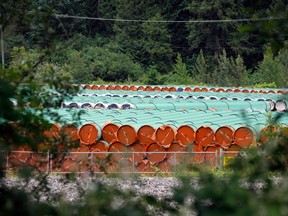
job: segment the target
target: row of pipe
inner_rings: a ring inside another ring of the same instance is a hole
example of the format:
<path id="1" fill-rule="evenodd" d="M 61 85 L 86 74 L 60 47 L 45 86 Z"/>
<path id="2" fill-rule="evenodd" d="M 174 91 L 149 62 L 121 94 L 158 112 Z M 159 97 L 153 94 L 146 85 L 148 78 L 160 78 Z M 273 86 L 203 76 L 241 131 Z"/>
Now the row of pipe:
<path id="1" fill-rule="evenodd" d="M 162 91 L 179 92 L 183 91 L 192 92 L 209 92 L 207 91 L 216 92 L 234 92 L 253 93 L 257 93 L 268 94 L 266 93 L 275 94 L 285 94 L 288 92 L 284 89 L 275 89 L 253 88 L 231 88 L 227 87 L 227 88 L 220 87 L 190 86 L 159 86 L 141 85 L 137 86 L 133 85 L 97 85 L 83 84 L 78 86 L 83 89 L 100 90 L 123 90 L 128 91 L 126 90 L 135 91 Z"/>
<path id="2" fill-rule="evenodd" d="M 186 125 L 178 127 L 174 141 L 169 146 L 165 140 L 161 145 L 156 140 L 152 140 L 150 135 L 147 136 L 148 129 L 151 130 L 148 134 L 157 133 L 154 129 L 144 127 L 138 131 L 139 136 L 139 140 L 130 144 L 121 142 L 115 138 L 114 140 L 109 132 L 107 136 L 113 139 L 108 143 L 106 139 L 98 140 L 92 143 L 86 139 L 82 143 L 80 133 L 79 146 L 72 148 L 70 154 L 59 153 L 52 159 L 44 153 L 28 152 L 32 149 L 26 146 L 19 147 L 16 152 L 11 153 L 8 160 L 9 166 L 14 167 L 18 164 L 27 164 L 36 166 L 43 171 L 56 172 L 69 172 L 73 171 L 82 172 L 100 172 L 104 170 L 110 172 L 119 171 L 120 166 L 119 161 L 124 160 L 126 169 L 128 165 L 130 172 L 133 166 L 134 172 L 152 172 L 151 165 L 156 166 L 162 170 L 171 171 L 172 165 L 176 165 L 185 162 L 192 163 L 208 163 L 211 165 L 216 165 L 216 157 L 222 147 L 226 155 L 235 155 L 230 151 L 238 151 L 249 146 L 252 139 L 253 133 L 249 128 L 241 127 L 234 131 L 231 127 L 225 126 L 218 128 L 214 134 L 215 145 L 209 145 L 213 133 L 209 127 L 202 126 L 198 130 L 194 131 L 192 127 Z M 266 127 L 262 129 L 261 141 L 265 142 L 269 139 L 269 135 L 265 136 L 266 132 L 276 131 L 276 128 L 270 127 Z M 57 138 L 57 134 L 61 132 L 59 126 L 53 124 L 51 128 L 51 137 Z M 168 135 L 167 127 L 163 127 L 155 137 L 159 136 L 163 138 L 169 139 L 172 137 L 162 134 L 164 129 Z M 106 159 L 105 164 L 109 165 L 101 168 L 101 160 Z M 111 122 L 105 127 L 116 127 Z M 235 136 L 233 144 L 229 144 L 233 138 Z M 287 127 L 285 127 L 285 134 L 288 132 Z M 118 127 L 117 131 L 121 130 Z"/>
<path id="3" fill-rule="evenodd" d="M 171 172 L 174 166 L 185 163 L 196 163 L 200 164 L 204 163 L 209 165 L 216 166 L 217 155 L 219 151 L 219 147 L 208 147 L 204 149 L 200 146 L 194 145 L 184 147 L 174 142 L 169 148 L 164 148 L 155 143 L 150 144 L 145 146 L 139 143 L 134 143 L 128 146 L 126 146 L 118 142 L 108 145 L 103 141 L 99 141 L 90 145 L 85 145 L 81 144 L 78 148 L 73 149 L 73 152 L 68 153 L 66 152 L 54 154 L 40 153 L 31 152 L 23 147 L 19 147 L 19 151 L 12 151 L 7 157 L 6 166 L 2 166 L 4 170 L 16 169 L 22 165 L 28 165 L 35 166 L 40 170 L 44 172 L 97 172 L 104 172 L 106 173 L 123 171 L 130 172 L 137 172 L 141 173 L 146 172 L 155 172 L 155 167 L 159 168 L 163 171 Z M 240 150 L 239 146 L 234 145 L 225 150 L 225 155 L 231 155 L 230 151 L 238 151 Z"/>
<path id="4" fill-rule="evenodd" d="M 97 100 L 97 98 L 92 97 L 90 98 L 76 97 L 70 101 L 64 101 L 61 106 L 61 108 L 83 108 L 96 109 L 100 108 L 109 109 L 138 109 L 142 110 L 144 109 L 167 110 L 184 110 L 199 109 L 203 110 L 210 109 L 221 111 L 222 110 L 231 110 L 235 111 L 244 110 L 258 110 L 263 112 L 272 111 L 281 111 L 286 110 L 285 107 L 286 107 L 283 101 L 277 101 L 275 105 L 272 101 L 229 101 L 223 100 L 219 101 L 207 100 L 199 100 L 195 99 L 187 100 L 160 99 L 138 98 L 101 98 L 104 100 Z"/>
<path id="5" fill-rule="evenodd" d="M 254 138 L 258 139 L 260 130 L 265 127 L 266 117 L 265 113 L 257 112 L 243 112 L 203 110 L 183 110 L 179 111 L 167 110 L 114 110 L 114 112 L 111 110 L 89 110 L 82 117 L 81 122 L 81 126 L 75 129 L 74 135 L 77 135 L 81 142 L 90 144 L 102 139 L 109 143 L 116 140 L 126 145 L 139 141 L 144 144 L 151 142 L 155 142 L 164 146 L 168 146 L 175 141 L 185 145 L 179 137 L 182 132 L 187 139 L 188 145 L 195 141 L 205 147 L 217 144 L 223 147 L 228 146 L 234 142 L 241 146 L 242 135 L 237 135 L 246 133 L 246 139 L 249 145 L 253 142 Z M 61 115 L 65 118 L 69 119 L 68 113 L 63 110 Z M 228 136 L 229 133 L 230 142 L 226 144 L 223 140 Z M 226 134 L 222 138 L 218 138 L 220 134 Z M 283 118 L 282 122 L 284 125 L 287 119 Z"/>
<path id="6" fill-rule="evenodd" d="M 110 97 L 117 98 L 115 97 L 136 98 L 160 98 L 187 99 L 193 99 L 226 100 L 252 100 L 257 101 L 274 100 L 280 99 L 279 95 L 270 95 L 252 94 L 254 95 L 243 93 L 212 93 L 207 92 L 201 93 L 190 93 L 186 92 L 172 93 L 167 94 L 162 92 L 161 93 L 133 92 L 132 93 L 126 92 L 115 91 L 115 93 L 108 92 L 108 91 L 92 93 L 91 91 L 86 91 L 86 90 L 81 92 L 74 95 L 72 96 L 101 97 Z"/>
<path id="7" fill-rule="evenodd" d="M 119 97 L 152 98 L 172 98 L 176 99 L 180 98 L 185 99 L 198 99 L 221 100 L 252 100 L 258 101 L 263 100 L 261 101 L 270 100 L 275 101 L 280 99 L 285 100 L 285 96 L 274 94 L 262 94 L 254 93 L 256 94 L 244 93 L 231 93 L 223 92 L 225 93 L 211 92 L 192 92 L 194 93 L 186 92 L 172 92 L 168 93 L 162 92 L 142 92 L 120 91 L 105 91 L 107 90 L 99 91 L 83 90 L 78 93 L 74 94 L 70 96 L 87 96 L 91 97 L 95 96 L 100 97 Z M 61 94 L 57 92 L 50 91 L 51 96 L 60 96 Z"/>
<path id="8" fill-rule="evenodd" d="M 67 107 L 67 106 L 79 108 L 89 107 L 90 108 L 112 108 L 125 109 L 133 108 L 137 107 L 137 104 L 150 103 L 163 103 L 168 104 L 172 103 L 174 104 L 178 103 L 187 104 L 191 102 L 208 103 L 212 103 L 208 101 L 227 101 L 228 103 L 231 101 L 239 101 L 239 104 L 244 104 L 240 107 L 244 107 L 246 106 L 244 101 L 266 101 L 271 104 L 268 105 L 269 109 L 265 111 L 273 110 L 274 111 L 287 111 L 287 106 L 288 102 L 283 96 L 282 98 L 276 95 L 265 95 L 261 97 L 256 95 L 246 94 L 224 93 L 226 94 L 215 93 L 212 95 L 209 93 L 192 94 L 187 93 L 175 94 L 153 94 L 147 93 L 135 94 L 124 94 L 118 91 L 117 93 L 113 94 L 110 92 L 103 92 L 103 94 L 98 92 L 94 94 L 91 94 L 91 90 L 87 92 L 82 92 L 71 99 L 63 102 L 62 107 Z M 188 100 L 190 102 L 185 102 Z M 246 107 L 249 108 L 249 105 Z"/>
<path id="9" fill-rule="evenodd" d="M 162 92 L 156 93 L 152 92 L 146 93 L 148 92 L 138 92 L 116 91 L 112 94 L 111 91 L 95 91 L 94 93 L 90 90 L 85 90 L 73 96 L 87 96 L 91 97 L 95 96 L 100 97 L 111 97 L 116 98 L 114 97 L 137 98 L 163 98 L 167 99 L 171 98 L 176 99 L 195 99 L 218 100 L 225 100 L 260 101 L 272 101 L 274 102 L 278 100 L 287 100 L 286 96 L 284 96 L 273 94 L 260 94 L 238 93 L 228 93 L 206 92 L 196 92 L 192 93 L 186 92 L 169 93 L 169 94 Z"/>

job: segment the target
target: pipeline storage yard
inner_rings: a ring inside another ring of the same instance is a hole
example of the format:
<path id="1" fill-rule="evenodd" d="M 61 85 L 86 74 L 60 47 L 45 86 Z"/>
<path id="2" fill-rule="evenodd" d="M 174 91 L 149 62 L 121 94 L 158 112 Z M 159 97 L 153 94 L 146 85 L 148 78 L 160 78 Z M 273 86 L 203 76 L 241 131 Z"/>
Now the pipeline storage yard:
<path id="1" fill-rule="evenodd" d="M 47 173 L 65 173 L 69 172 L 86 173 L 120 173 L 146 174 L 158 172 L 167 173 L 175 172 L 178 165 L 189 164 L 203 164 L 213 167 L 225 166 L 226 160 L 233 157 L 242 149 L 267 141 L 265 132 L 271 130 L 267 125 L 267 119 L 287 110 L 287 102 L 285 98 L 286 90 L 278 89 L 261 89 L 181 86 L 145 86 L 123 85 L 86 85 L 79 85 L 80 90 L 77 94 L 71 95 L 71 99 L 62 102 L 61 107 L 54 109 L 68 124 L 63 125 L 59 122 L 51 121 L 51 129 L 44 134 L 50 139 L 59 139 L 60 133 L 64 131 L 68 138 L 78 144 L 76 147 L 71 147 L 68 152 L 53 152 L 45 151 L 45 145 L 39 145 L 39 152 L 33 152 L 25 145 L 19 147 L 7 155 L 5 164 L 1 167 L 6 171 L 17 170 L 17 166 L 25 164 L 34 166 Z M 80 110 L 86 111 L 81 115 L 78 126 L 73 121 L 73 115 Z M 285 130 L 288 125 L 287 116 L 279 120 Z M 51 99 L 59 94 L 51 90 Z"/>

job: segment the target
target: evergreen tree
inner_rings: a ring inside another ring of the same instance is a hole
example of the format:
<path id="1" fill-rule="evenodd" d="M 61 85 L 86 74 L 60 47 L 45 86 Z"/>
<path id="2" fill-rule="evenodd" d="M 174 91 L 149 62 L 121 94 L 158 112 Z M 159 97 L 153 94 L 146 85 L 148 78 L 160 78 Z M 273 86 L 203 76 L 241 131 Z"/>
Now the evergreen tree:
<path id="1" fill-rule="evenodd" d="M 115 40 L 123 52 L 133 57 L 134 60 L 141 63 L 144 67 L 148 68 L 150 66 L 155 65 L 158 71 L 164 73 L 168 71 L 172 54 L 172 50 L 170 47 L 170 36 L 167 25 L 168 24 L 153 22 L 153 20 L 163 20 L 160 14 L 160 8 L 150 2 L 144 1 L 131 1 L 125 0 L 123 1 L 116 1 L 117 18 L 122 19 L 148 20 L 152 22 L 116 22 L 114 26 Z"/>
<path id="2" fill-rule="evenodd" d="M 253 75 L 253 80 L 254 84 L 275 82 L 278 88 L 279 87 L 287 87 L 288 83 L 288 74 L 287 70 L 288 64 L 287 65 L 288 59 L 288 50 L 287 45 L 282 49 L 280 50 L 278 55 L 273 57 L 273 53 L 271 48 L 266 51 L 263 61 L 259 64 L 258 68 L 254 74 Z"/>
<path id="3" fill-rule="evenodd" d="M 237 53 L 251 52 L 251 46 L 247 42 L 249 38 L 247 34 L 240 34 L 237 30 L 241 23 L 235 22 L 212 22 L 210 23 L 188 23 L 187 26 L 189 33 L 188 37 L 189 43 L 192 49 L 197 52 L 200 48 L 206 53 L 213 56 L 217 59 L 220 56 L 223 49 L 227 50 L 227 55 L 230 56 Z M 245 16 L 243 4 L 243 0 L 216 0 L 214 1 L 204 0 L 200 2 L 198 1 L 192 1 L 188 7 L 189 11 L 191 12 L 191 16 L 190 20 L 221 20 L 234 19 L 245 18 Z"/>
<path id="4" fill-rule="evenodd" d="M 178 53 L 177 57 L 176 62 L 173 66 L 173 68 L 171 76 L 169 76 L 169 81 L 174 84 L 183 85 L 190 85 L 195 83 L 192 77 L 189 75 L 187 67 L 185 63 L 184 63 L 182 58 L 180 54 Z"/>
<path id="5" fill-rule="evenodd" d="M 202 50 L 201 48 L 199 55 L 197 57 L 194 67 L 192 69 L 192 73 L 195 80 L 199 83 L 211 83 L 211 78 L 210 76 L 208 64 L 207 64 Z"/>
<path id="6" fill-rule="evenodd" d="M 232 57 L 228 57 L 225 50 L 223 50 L 223 54 L 219 57 L 217 66 L 214 70 L 213 77 L 214 83 L 220 86 L 240 86 L 247 85 L 248 83 L 248 74 L 242 58 L 238 55 L 236 59 Z"/>
<path id="7" fill-rule="evenodd" d="M 183 59 L 185 59 L 191 55 L 191 51 L 187 38 L 189 32 L 186 26 L 185 22 L 178 22 L 176 23 L 168 23 L 168 27 L 170 31 L 171 35 L 171 49 L 172 47 L 174 53 L 180 53 Z M 187 9 L 190 2 L 189 0 L 168 0 L 158 3 L 161 7 L 162 11 L 161 15 L 163 16 L 165 20 L 178 21 L 185 21 L 189 20 L 190 14 L 189 10 Z"/>
<path id="8" fill-rule="evenodd" d="M 142 33 L 144 41 L 143 46 L 143 51 L 146 57 L 144 63 L 148 65 L 155 65 L 157 69 L 161 72 L 165 72 L 169 71 L 169 63 L 171 62 L 172 54 L 172 50 L 170 46 L 170 40 L 171 36 L 168 31 L 167 24 L 165 23 L 156 23 L 151 22 L 147 23 L 143 23 L 141 26 Z M 164 20 L 158 12 L 155 16 L 148 20 L 151 20 L 149 21 L 158 20 Z"/>

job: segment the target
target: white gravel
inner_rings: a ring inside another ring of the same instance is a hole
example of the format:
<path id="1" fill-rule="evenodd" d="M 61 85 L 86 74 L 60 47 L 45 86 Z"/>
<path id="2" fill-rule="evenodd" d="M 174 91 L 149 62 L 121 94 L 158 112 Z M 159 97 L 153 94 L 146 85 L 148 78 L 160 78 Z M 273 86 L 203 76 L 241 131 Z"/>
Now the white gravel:
<path id="1" fill-rule="evenodd" d="M 176 186 L 180 183 L 176 178 L 170 177 L 151 177 L 129 178 L 79 178 L 75 181 L 69 181 L 65 180 L 65 178 L 57 176 L 51 176 L 47 178 L 48 182 L 48 193 L 42 192 L 43 196 L 41 197 L 41 201 L 45 201 L 50 198 L 46 197 L 48 196 L 63 195 L 66 200 L 72 201 L 76 201 L 79 197 L 79 186 L 86 192 L 92 190 L 95 182 L 99 182 L 108 186 L 114 186 L 121 190 L 131 190 L 135 192 L 138 196 L 145 195 L 151 195 L 159 199 L 170 198 L 172 197 L 172 188 Z M 39 187 L 40 182 L 34 179 L 29 180 L 27 183 L 24 181 L 17 178 L 5 178 L 4 183 L 9 187 L 15 187 L 26 190 L 28 192 L 32 191 Z"/>
<path id="2" fill-rule="evenodd" d="M 96 181 L 108 186 L 114 186 L 121 190 L 133 190 L 139 197 L 142 195 L 151 195 L 155 197 L 159 200 L 167 199 L 170 200 L 173 194 L 173 188 L 178 186 L 182 183 L 176 178 L 170 177 L 150 177 L 128 178 L 102 178 L 80 177 L 75 180 L 77 181 L 68 181 L 64 178 L 59 176 L 50 176 L 46 178 L 48 182 L 46 190 L 39 191 L 38 195 L 38 199 L 43 202 L 47 202 L 58 205 L 56 197 L 62 196 L 66 200 L 72 202 L 76 202 L 86 193 L 94 189 Z M 32 179 L 26 182 L 17 178 L 7 178 L 3 180 L 2 184 L 5 184 L 9 187 L 15 187 L 26 190 L 28 193 L 37 190 L 39 187 L 40 182 L 38 180 Z M 253 185 L 249 185 L 243 181 L 243 187 L 251 187 L 260 191 L 263 186 L 263 183 L 259 182 Z M 189 210 L 178 209 L 184 213 L 180 215 L 196 215 Z M 197 178 L 191 181 L 191 187 L 198 187 L 198 181 Z M 281 182 L 281 178 L 271 178 L 275 184 L 279 184 Z M 167 215 L 158 211 L 157 214 L 151 214 L 154 215 Z M 193 202 L 192 196 L 189 203 Z"/>

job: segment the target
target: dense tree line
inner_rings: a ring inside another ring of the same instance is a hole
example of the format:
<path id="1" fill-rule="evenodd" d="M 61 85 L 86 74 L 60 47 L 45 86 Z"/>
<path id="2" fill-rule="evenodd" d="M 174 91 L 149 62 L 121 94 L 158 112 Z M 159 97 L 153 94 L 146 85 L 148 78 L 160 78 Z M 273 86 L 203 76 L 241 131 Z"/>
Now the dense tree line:
<path id="1" fill-rule="evenodd" d="M 144 1 L 117 0 L 113 1 L 103 0 L 80 0 L 76 1 L 68 0 L 51 1 L 47 0 L 21 0 L 2 4 L 3 9 L 8 8 L 8 4 L 13 4 L 13 10 L 19 12 L 13 17 L 9 17 L 9 12 L 1 14 L 1 20 L 5 44 L 5 58 L 7 65 L 13 65 L 19 55 L 25 55 L 30 59 L 37 55 L 37 48 L 47 46 L 47 41 L 54 37 L 62 36 L 55 42 L 55 53 L 40 66 L 40 71 L 45 71 L 45 67 L 53 67 L 57 73 L 70 77 L 72 82 L 79 83 L 103 81 L 108 82 L 135 82 L 149 84 L 200 84 L 230 86 L 243 86 L 275 82 L 275 86 L 282 87 L 287 86 L 288 79 L 286 67 L 287 57 L 287 46 L 285 42 L 288 37 L 288 28 L 287 19 L 288 10 L 284 0 L 270 1 L 232 0 L 226 1 L 222 0 L 210 1 L 181 0 L 158 1 L 154 0 Z M 220 20 L 255 19 L 264 17 L 287 18 L 261 21 L 239 22 L 190 22 L 197 20 Z M 44 11 L 49 9 L 51 13 L 48 18 L 52 28 L 45 29 L 39 20 L 46 18 Z M 76 16 L 72 18 L 52 15 L 54 14 Z M 83 17 L 104 18 L 102 19 L 83 19 Z M 31 13 L 36 8 L 41 9 L 36 13 Z M 15 50 L 25 51 L 15 55 Z M 43 80 L 41 74 L 38 79 Z"/>

